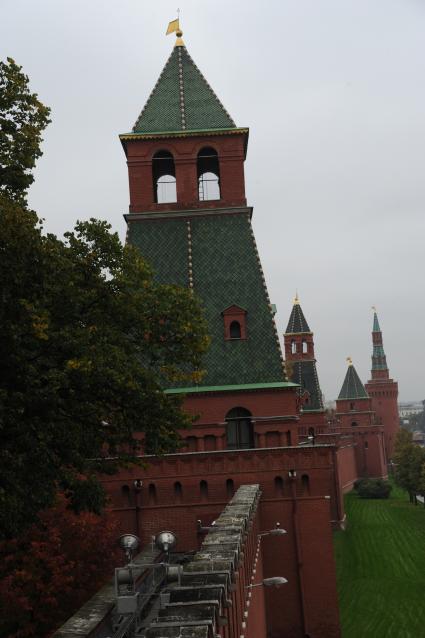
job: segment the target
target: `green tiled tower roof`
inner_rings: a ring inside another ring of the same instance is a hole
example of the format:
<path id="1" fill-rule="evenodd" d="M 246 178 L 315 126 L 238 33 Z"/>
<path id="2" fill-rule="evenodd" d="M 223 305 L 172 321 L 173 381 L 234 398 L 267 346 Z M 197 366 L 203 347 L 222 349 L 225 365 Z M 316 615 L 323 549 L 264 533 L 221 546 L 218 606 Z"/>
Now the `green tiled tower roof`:
<path id="1" fill-rule="evenodd" d="M 372 358 L 372 370 L 386 370 L 388 369 L 385 352 L 383 346 L 382 335 L 376 311 L 374 312 L 373 327 L 373 333 L 379 333 L 374 335 L 373 351 Z"/>
<path id="2" fill-rule="evenodd" d="M 286 331 L 287 334 L 296 333 L 309 333 L 311 332 L 300 305 L 299 303 L 298 296 L 296 296 Z"/>
<path id="3" fill-rule="evenodd" d="M 189 219 L 163 218 L 159 221 L 150 219 L 129 223 L 128 241 L 139 248 L 142 254 L 153 266 L 157 282 L 190 286 L 201 300 L 208 323 L 211 345 L 204 361 L 206 373 L 201 386 L 219 386 L 286 382 L 281 352 L 271 306 L 256 248 L 248 210 L 237 214 L 218 213 L 206 216 L 196 216 Z M 247 339 L 225 340 L 222 312 L 232 304 L 246 309 Z"/>
<path id="4" fill-rule="evenodd" d="M 190 56 L 185 46 L 175 46 L 155 86 L 133 128 L 133 133 L 145 133 L 227 129 L 236 128 L 235 123 L 226 110 Z"/>
<path id="5" fill-rule="evenodd" d="M 358 399 L 369 398 L 365 388 L 358 375 L 353 364 L 351 362 L 348 367 L 347 371 L 341 390 L 339 394 L 338 399 Z"/>
<path id="6" fill-rule="evenodd" d="M 376 311 L 374 312 L 373 327 L 373 332 L 381 332 L 380 326 L 379 324 L 378 317 Z"/>
<path id="7" fill-rule="evenodd" d="M 324 409 L 322 394 L 319 383 L 315 360 L 308 361 L 292 361 L 290 365 L 291 369 L 291 373 L 290 377 L 292 381 L 300 386 L 299 393 L 302 396 L 304 392 L 308 391 L 308 402 L 303 405 L 303 411 L 315 411 Z"/>

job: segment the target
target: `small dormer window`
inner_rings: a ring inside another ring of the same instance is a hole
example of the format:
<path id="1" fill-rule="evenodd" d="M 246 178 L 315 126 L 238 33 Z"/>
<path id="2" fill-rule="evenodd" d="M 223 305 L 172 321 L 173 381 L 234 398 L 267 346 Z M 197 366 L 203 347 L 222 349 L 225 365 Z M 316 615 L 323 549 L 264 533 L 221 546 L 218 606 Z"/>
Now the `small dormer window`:
<path id="1" fill-rule="evenodd" d="M 247 311 L 237 306 L 233 305 L 224 310 L 222 313 L 224 325 L 224 336 L 225 340 L 247 340 Z"/>

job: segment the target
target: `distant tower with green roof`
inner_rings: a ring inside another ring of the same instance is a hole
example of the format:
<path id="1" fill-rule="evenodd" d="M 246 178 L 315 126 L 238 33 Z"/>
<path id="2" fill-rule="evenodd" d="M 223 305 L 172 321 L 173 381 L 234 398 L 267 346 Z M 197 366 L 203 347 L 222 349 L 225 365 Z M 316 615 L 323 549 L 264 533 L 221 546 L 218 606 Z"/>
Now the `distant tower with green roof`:
<path id="1" fill-rule="evenodd" d="M 343 435 L 352 435 L 355 445 L 355 458 L 358 477 L 386 477 L 387 469 L 384 438 L 384 428 L 376 420 L 371 399 L 356 370 L 350 357 L 348 357 L 348 367 L 336 404 L 336 416 L 337 429 Z"/>
<path id="2" fill-rule="evenodd" d="M 314 344 L 313 333 L 310 329 L 304 314 L 297 294 L 295 298 L 284 337 L 286 370 L 290 380 L 299 385 L 298 390 L 302 411 L 300 417 L 300 436 L 314 436 L 324 433 L 325 423 L 325 413 L 322 394 L 317 371 Z"/>
<path id="3" fill-rule="evenodd" d="M 202 301 L 209 327 L 211 345 L 204 362 L 206 373 L 201 385 L 190 388 L 168 388 L 167 392 L 187 394 L 186 407 L 191 410 L 191 396 L 196 404 L 193 410 L 211 423 L 232 424 L 232 434 L 221 433 L 217 447 L 251 447 L 267 445 L 267 428 L 257 428 L 255 417 L 274 410 L 272 417 L 282 417 L 282 425 L 277 418 L 273 431 L 275 444 L 295 444 L 297 415 L 295 385 L 287 381 L 274 318 L 274 309 L 270 301 L 251 224 L 252 208 L 247 206 L 244 179 L 244 165 L 248 141 L 248 129 L 236 125 L 188 53 L 179 31 L 175 46 L 131 132 L 119 136 L 126 154 L 129 174 L 130 201 L 129 212 L 126 216 L 128 241 L 139 248 L 143 256 L 152 264 L 157 281 L 189 287 Z M 223 408 L 211 411 L 207 406 L 224 395 Z M 271 408 L 270 393 L 283 398 Z M 203 400 L 201 407 L 194 399 L 201 396 Z M 249 433 L 244 432 L 245 422 L 249 424 Z"/>
<path id="4" fill-rule="evenodd" d="M 395 438 L 399 428 L 398 401 L 398 384 L 390 376 L 383 344 L 382 332 L 380 327 L 376 309 L 373 311 L 372 346 L 373 344 L 372 358 L 371 379 L 367 382 L 366 387 L 368 393 L 372 400 L 372 405 L 376 415 L 377 422 L 381 423 L 384 427 L 386 451 L 388 461 L 392 458 L 394 451 Z"/>

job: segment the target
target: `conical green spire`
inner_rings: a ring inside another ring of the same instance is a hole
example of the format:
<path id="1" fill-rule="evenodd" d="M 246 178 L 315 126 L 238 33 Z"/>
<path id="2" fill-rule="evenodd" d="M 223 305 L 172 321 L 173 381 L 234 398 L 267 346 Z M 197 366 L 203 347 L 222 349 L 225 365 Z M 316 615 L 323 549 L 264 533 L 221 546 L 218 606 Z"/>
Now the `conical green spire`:
<path id="1" fill-rule="evenodd" d="M 369 398 L 365 388 L 358 375 L 356 371 L 354 366 L 350 360 L 346 375 L 340 392 L 338 398 L 339 399 L 358 399 Z"/>
<path id="2" fill-rule="evenodd" d="M 191 58 L 185 46 L 175 46 L 155 86 L 133 128 L 133 133 L 152 133 L 184 131 L 201 131 L 236 128 L 235 124 L 204 77 Z"/>
<path id="3" fill-rule="evenodd" d="M 373 327 L 373 332 L 381 332 L 380 326 L 379 324 L 378 317 L 376 311 L 374 312 Z"/>
<path id="4" fill-rule="evenodd" d="M 372 366 L 372 372 L 375 370 L 387 370 L 388 368 L 386 360 L 386 357 L 383 346 L 382 334 L 379 323 L 376 311 L 374 312 L 373 327 L 373 343 Z"/>
<path id="5" fill-rule="evenodd" d="M 309 333 L 311 332 L 302 310 L 299 302 L 298 295 L 296 295 L 293 306 L 292 311 L 290 316 L 285 334 Z"/>

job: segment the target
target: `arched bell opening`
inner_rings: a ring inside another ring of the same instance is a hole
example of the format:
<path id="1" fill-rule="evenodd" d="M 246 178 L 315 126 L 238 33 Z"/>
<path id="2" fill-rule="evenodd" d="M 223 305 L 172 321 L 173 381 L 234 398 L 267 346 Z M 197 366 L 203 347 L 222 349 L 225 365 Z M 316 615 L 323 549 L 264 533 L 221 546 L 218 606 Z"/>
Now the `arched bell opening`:
<path id="1" fill-rule="evenodd" d="M 174 158 L 171 152 L 165 150 L 161 150 L 154 154 L 152 161 L 152 172 L 153 182 L 154 202 L 159 204 L 166 203 L 173 203 L 177 202 L 176 176 Z"/>
<path id="2" fill-rule="evenodd" d="M 198 187 L 199 201 L 207 201 L 218 200 L 221 198 L 220 185 L 220 175 L 218 153 L 211 147 L 204 147 L 199 152 L 197 158 L 197 169 Z"/>

